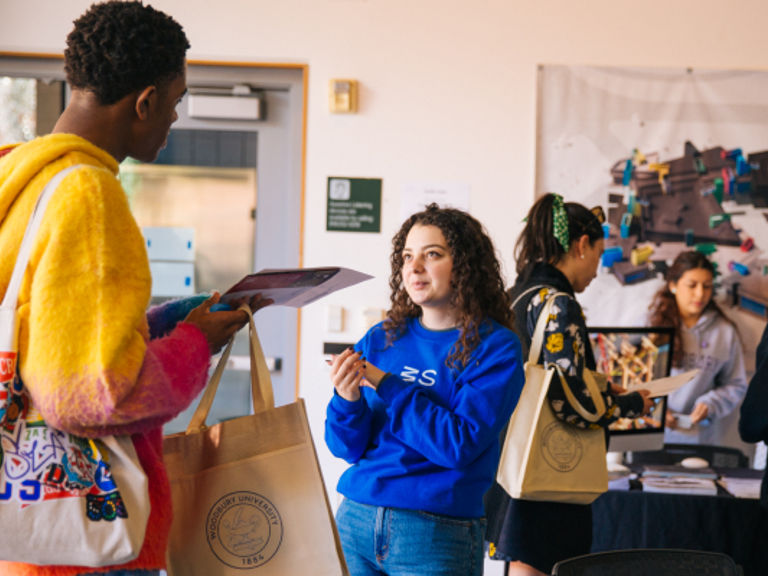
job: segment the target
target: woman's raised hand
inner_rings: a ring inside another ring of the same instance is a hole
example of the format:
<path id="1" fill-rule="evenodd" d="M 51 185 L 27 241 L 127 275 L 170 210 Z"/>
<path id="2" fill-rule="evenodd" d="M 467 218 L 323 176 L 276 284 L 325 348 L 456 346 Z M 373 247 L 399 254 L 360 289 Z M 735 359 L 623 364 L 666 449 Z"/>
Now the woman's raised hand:
<path id="1" fill-rule="evenodd" d="M 354 402 L 360 400 L 360 386 L 365 374 L 365 359 L 361 358 L 361 352 L 354 352 L 351 348 L 332 358 L 330 377 L 338 394 L 347 401 Z"/>
<path id="2" fill-rule="evenodd" d="M 677 429 L 677 425 L 678 423 L 677 419 L 670 409 L 667 409 L 666 413 L 665 422 L 665 426 L 673 430 Z"/>
<path id="3" fill-rule="evenodd" d="M 709 414 L 708 406 L 704 404 L 696 404 L 690 416 L 691 420 L 691 424 L 697 424 L 707 418 Z"/>

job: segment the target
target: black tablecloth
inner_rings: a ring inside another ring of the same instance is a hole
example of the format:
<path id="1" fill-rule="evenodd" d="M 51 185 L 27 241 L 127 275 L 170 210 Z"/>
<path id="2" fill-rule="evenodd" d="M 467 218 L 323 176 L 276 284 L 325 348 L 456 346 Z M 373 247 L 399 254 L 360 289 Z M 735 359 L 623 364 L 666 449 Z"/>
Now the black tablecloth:
<path id="1" fill-rule="evenodd" d="M 593 541 L 592 552 L 644 548 L 661 548 L 699 550 L 725 553 L 744 569 L 745 576 L 765 576 L 768 572 L 768 512 L 761 507 L 758 500 L 740 499 L 729 495 L 711 496 L 698 496 L 630 491 L 610 491 L 598 498 L 593 504 Z"/>

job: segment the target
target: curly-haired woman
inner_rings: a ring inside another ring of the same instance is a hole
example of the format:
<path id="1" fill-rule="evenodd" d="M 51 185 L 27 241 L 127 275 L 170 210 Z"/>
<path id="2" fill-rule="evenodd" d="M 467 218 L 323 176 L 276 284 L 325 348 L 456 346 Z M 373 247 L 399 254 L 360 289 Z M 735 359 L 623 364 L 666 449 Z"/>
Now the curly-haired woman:
<path id="1" fill-rule="evenodd" d="M 722 312 L 712 298 L 715 270 L 713 265 L 701 252 L 690 251 L 679 254 L 666 274 L 666 283 L 656 294 L 650 308 L 650 326 L 667 326 L 675 328 L 672 375 L 698 368 L 700 373 L 681 388 L 669 395 L 665 439 L 666 443 L 697 443 L 713 445 L 721 445 L 723 431 L 715 423 L 736 409 L 746 394 L 747 384 L 742 348 L 736 327 Z M 686 424 L 682 425 L 681 416 L 685 416 Z"/>
<path id="2" fill-rule="evenodd" d="M 582 376 L 584 369 L 596 369 L 582 310 L 574 295 L 583 291 L 595 277 L 603 249 L 602 210 L 592 212 L 581 204 L 564 202 L 558 194 L 546 194 L 535 203 L 528 214 L 526 226 L 516 245 L 517 280 L 510 292 L 515 316 L 515 331 L 520 337 L 526 359 L 539 317 L 548 299 L 559 292 L 545 331 L 542 357 L 535 360 L 547 366 L 558 365 L 578 401 L 589 411 L 596 410 Z M 564 559 L 590 553 L 592 538 L 591 506 L 572 504 L 511 499 L 499 484 L 495 483 L 486 496 L 489 553 L 492 558 L 507 561 L 507 574 L 522 576 L 550 574 L 555 563 Z M 637 417 L 653 406 L 646 390 L 619 396 L 604 392 L 606 414 L 594 424 L 584 420 L 568 402 L 559 379 L 553 377 L 547 394 L 550 405 L 558 418 L 576 427 L 606 427 L 620 417 Z"/>
<path id="3" fill-rule="evenodd" d="M 483 494 L 492 483 L 500 457 L 499 435 L 516 406 L 524 381 L 519 340 L 511 331 L 513 319 L 493 244 L 480 223 L 463 211 L 439 208 L 433 204 L 408 219 L 394 238 L 391 259 L 391 308 L 385 321 L 371 329 L 357 345 L 334 359 L 330 375 L 336 392 L 327 409 L 326 441 L 333 454 L 352 464 L 339 481 L 338 491 L 346 497 L 336 515 L 343 547 L 352 574 L 471 576 L 483 573 Z"/>

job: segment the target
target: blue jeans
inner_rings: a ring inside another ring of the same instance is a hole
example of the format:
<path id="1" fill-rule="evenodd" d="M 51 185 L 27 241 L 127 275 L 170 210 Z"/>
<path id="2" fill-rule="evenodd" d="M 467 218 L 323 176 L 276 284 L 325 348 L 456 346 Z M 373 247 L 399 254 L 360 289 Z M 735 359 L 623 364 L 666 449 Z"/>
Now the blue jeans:
<path id="1" fill-rule="evenodd" d="M 394 576 L 481 576 L 483 572 L 485 519 L 477 518 L 459 518 L 418 511 L 362 505 L 345 498 L 338 511 L 336 518 L 344 553 L 352 576 L 366 576 L 383 575 Z"/>

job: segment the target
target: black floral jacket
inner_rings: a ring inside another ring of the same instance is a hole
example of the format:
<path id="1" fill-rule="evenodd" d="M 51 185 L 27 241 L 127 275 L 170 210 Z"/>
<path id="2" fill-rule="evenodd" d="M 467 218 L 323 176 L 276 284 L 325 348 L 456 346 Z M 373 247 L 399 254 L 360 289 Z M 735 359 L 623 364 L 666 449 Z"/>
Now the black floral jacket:
<path id="1" fill-rule="evenodd" d="M 595 370 L 595 363 L 588 337 L 587 328 L 582 310 L 574 296 L 573 290 L 565 276 L 553 266 L 539 264 L 525 281 L 516 285 L 512 291 L 513 300 L 524 294 L 514 306 L 516 331 L 521 339 L 526 359 L 539 317 L 548 299 L 556 292 L 563 292 L 556 299 L 546 326 L 542 354 L 538 361 L 546 367 L 554 365 L 559 367 L 568 385 L 576 398 L 587 411 L 594 412 L 594 403 L 583 379 L 584 368 Z M 639 392 L 618 396 L 608 392 L 602 394 L 607 409 L 605 415 L 593 424 L 582 418 L 568 402 L 559 378 L 555 377 L 551 381 L 548 398 L 557 417 L 575 426 L 594 429 L 604 428 L 621 417 L 635 418 L 642 413 L 644 402 Z M 542 288 L 530 290 L 538 286 Z"/>

